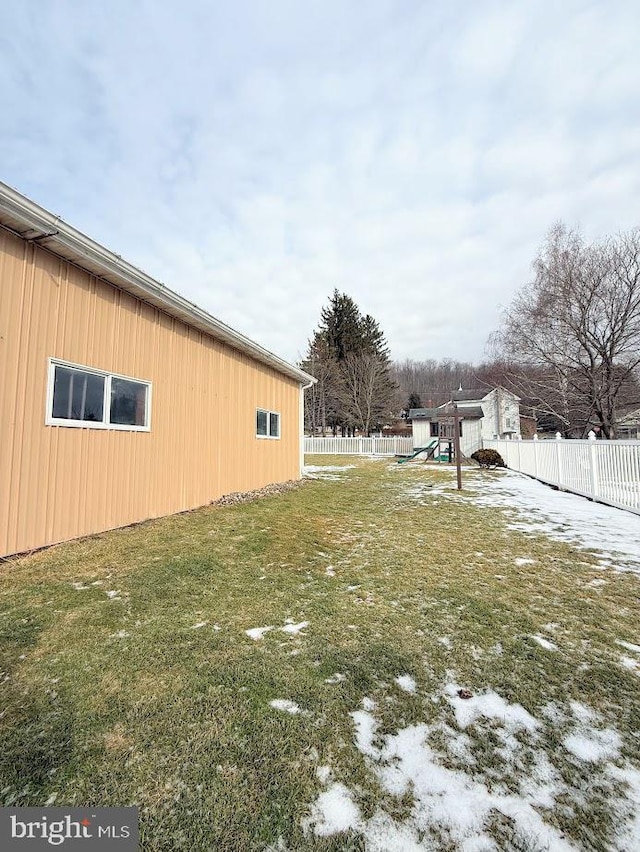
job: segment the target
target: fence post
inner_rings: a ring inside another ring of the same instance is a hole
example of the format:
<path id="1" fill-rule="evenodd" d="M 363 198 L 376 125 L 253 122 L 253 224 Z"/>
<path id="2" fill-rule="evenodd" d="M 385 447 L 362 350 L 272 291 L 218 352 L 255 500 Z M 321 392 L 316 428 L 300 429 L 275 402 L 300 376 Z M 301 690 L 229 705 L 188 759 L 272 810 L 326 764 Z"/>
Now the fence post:
<path id="1" fill-rule="evenodd" d="M 589 430 L 588 436 L 590 453 L 591 477 L 591 481 L 594 498 L 595 497 L 599 496 L 599 481 L 597 465 L 597 453 L 596 436 L 593 430 Z"/>
<path id="2" fill-rule="evenodd" d="M 561 444 L 562 436 L 560 432 L 558 431 L 555 436 L 556 441 L 557 455 L 558 481 L 557 485 L 562 486 L 563 484 L 563 475 L 562 452 L 562 448 Z"/>
<path id="3" fill-rule="evenodd" d="M 538 475 L 538 443 L 539 438 L 537 433 L 534 433 L 533 437 L 533 441 L 535 442 L 533 446 L 534 450 L 534 475 L 537 479 Z"/>

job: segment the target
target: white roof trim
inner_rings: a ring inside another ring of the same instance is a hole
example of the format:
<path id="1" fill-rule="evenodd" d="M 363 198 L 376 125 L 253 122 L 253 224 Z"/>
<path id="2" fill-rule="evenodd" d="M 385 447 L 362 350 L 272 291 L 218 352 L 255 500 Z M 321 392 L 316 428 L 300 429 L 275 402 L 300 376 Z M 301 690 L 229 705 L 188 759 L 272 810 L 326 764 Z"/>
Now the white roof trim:
<path id="1" fill-rule="evenodd" d="M 284 375 L 306 385 L 316 381 L 313 377 L 241 334 L 168 288 L 128 262 L 5 184 L 0 181 L 0 225 L 26 240 L 34 242 L 77 266 L 189 325 L 222 341 Z"/>

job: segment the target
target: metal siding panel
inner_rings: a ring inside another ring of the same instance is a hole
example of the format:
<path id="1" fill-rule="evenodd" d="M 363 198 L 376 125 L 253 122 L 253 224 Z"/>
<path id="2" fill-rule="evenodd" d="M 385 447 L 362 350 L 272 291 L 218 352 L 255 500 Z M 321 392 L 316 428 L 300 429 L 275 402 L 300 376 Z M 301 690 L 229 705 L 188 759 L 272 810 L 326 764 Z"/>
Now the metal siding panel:
<path id="1" fill-rule="evenodd" d="M 206 504 L 224 494 L 298 477 L 298 383 L 199 331 L 192 329 L 39 249 L 3 232 L 0 236 L 0 383 L 0 420 L 3 438 L 0 450 L 0 556 Z M 48 357 L 52 357 L 152 381 L 152 432 L 146 433 L 44 426 Z M 262 406 L 281 412 L 282 440 L 258 441 L 255 436 L 255 408 Z"/>

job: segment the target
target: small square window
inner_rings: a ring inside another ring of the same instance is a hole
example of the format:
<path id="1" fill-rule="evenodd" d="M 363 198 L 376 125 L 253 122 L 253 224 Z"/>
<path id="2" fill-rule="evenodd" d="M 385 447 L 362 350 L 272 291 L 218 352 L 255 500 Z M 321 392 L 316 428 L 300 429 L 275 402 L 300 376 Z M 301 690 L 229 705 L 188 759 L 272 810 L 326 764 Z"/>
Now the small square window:
<path id="1" fill-rule="evenodd" d="M 256 436 L 267 438 L 280 438 L 280 413 L 261 409 L 257 409 L 256 416 Z"/>

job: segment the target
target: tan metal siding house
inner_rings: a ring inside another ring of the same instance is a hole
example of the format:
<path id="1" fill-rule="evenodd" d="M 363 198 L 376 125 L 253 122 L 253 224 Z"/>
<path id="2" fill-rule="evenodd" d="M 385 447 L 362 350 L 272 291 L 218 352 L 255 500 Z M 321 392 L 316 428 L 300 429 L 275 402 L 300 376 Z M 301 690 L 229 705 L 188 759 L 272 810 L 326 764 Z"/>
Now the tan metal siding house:
<path id="1" fill-rule="evenodd" d="M 204 505 L 228 492 L 245 491 L 300 477 L 302 388 L 311 378 L 197 308 L 8 187 L 0 183 L 0 557 Z"/>

